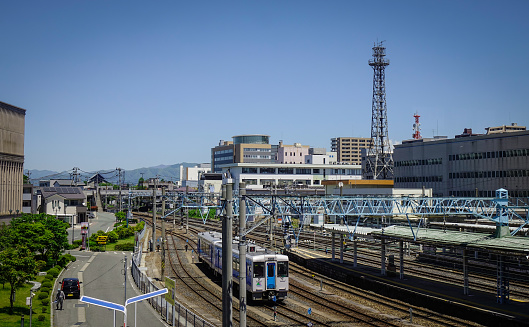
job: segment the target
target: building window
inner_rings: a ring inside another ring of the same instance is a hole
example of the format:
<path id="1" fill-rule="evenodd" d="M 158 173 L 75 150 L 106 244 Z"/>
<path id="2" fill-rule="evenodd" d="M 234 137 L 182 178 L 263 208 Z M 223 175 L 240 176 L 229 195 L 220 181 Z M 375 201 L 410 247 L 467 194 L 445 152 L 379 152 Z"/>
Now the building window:
<path id="1" fill-rule="evenodd" d="M 242 173 L 249 174 L 257 174 L 257 168 L 253 167 L 243 167 L 242 169 Z"/>
<path id="2" fill-rule="evenodd" d="M 275 173 L 275 168 L 269 168 L 263 167 L 261 168 L 260 169 L 260 173 L 263 174 L 275 174 L 276 172 Z"/>
<path id="3" fill-rule="evenodd" d="M 311 174 L 311 169 L 303 168 L 296 168 L 296 174 Z"/>
<path id="4" fill-rule="evenodd" d="M 278 174 L 293 174 L 293 168 L 278 168 Z"/>

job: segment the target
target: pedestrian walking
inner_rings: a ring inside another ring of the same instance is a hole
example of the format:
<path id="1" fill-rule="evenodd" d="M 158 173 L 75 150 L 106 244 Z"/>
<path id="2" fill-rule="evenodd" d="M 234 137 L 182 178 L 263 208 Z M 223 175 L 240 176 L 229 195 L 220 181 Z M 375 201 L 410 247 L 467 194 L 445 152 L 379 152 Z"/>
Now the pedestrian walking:
<path id="1" fill-rule="evenodd" d="M 188 249 L 188 244 L 185 244 L 185 250 L 187 253 Z"/>
<path id="2" fill-rule="evenodd" d="M 65 298 L 65 293 L 61 290 L 63 289 L 58 289 L 58 291 L 56 297 L 56 310 L 62 310 L 63 306 L 63 302 Z"/>

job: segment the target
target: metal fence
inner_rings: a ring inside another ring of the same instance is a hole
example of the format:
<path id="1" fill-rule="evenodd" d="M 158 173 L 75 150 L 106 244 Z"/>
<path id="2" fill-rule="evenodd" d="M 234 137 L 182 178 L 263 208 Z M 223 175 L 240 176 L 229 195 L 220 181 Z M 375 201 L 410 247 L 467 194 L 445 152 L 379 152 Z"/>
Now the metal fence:
<path id="1" fill-rule="evenodd" d="M 176 301 L 174 306 L 165 300 L 165 297 L 161 296 L 157 296 L 147 300 L 150 304 L 160 315 L 165 322 L 171 326 L 202 327 L 214 327 L 214 326 L 196 315 L 181 304 Z M 139 263 L 141 259 L 142 250 L 141 241 L 140 245 L 136 248 L 140 251 L 135 252 L 132 257 L 132 264 L 131 271 L 133 279 L 135 283 L 142 293 L 154 292 L 160 288 L 153 284 L 150 278 L 139 269 Z"/>

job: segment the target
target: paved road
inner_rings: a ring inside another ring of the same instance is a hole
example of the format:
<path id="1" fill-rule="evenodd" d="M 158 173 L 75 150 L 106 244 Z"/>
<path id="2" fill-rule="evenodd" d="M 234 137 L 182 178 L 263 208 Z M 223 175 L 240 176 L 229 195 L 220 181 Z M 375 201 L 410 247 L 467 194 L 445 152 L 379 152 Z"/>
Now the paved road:
<path id="1" fill-rule="evenodd" d="M 71 264 L 62 274 L 58 280 L 68 277 L 75 277 L 82 281 L 80 294 L 123 305 L 125 301 L 125 292 L 123 271 L 125 267 L 123 261 L 126 254 L 130 267 L 131 253 L 117 252 L 101 252 L 69 251 L 72 255 L 76 256 L 77 261 Z M 79 326 L 113 326 L 114 318 L 113 311 L 100 307 L 82 303 L 77 299 L 68 298 L 64 303 L 63 310 L 56 311 L 53 306 L 54 326 L 62 327 Z M 147 303 L 139 302 L 137 306 L 137 326 L 161 327 L 165 325 L 159 320 L 159 316 Z M 112 230 L 115 222 L 115 216 L 111 213 L 98 213 L 96 218 L 90 220 L 90 234 L 94 233 L 99 230 L 107 231 Z M 132 276 L 128 267 L 127 272 L 127 299 L 141 294 L 133 285 Z M 128 319 L 128 326 L 134 326 L 134 304 L 127 308 Z M 120 312 L 116 312 L 116 326 L 123 326 L 124 315 Z M 74 232 L 75 239 L 80 239 L 80 229 L 75 227 Z"/>
<path id="2" fill-rule="evenodd" d="M 90 235 L 100 230 L 107 232 L 113 229 L 113 224 L 116 222 L 114 213 L 98 212 L 96 218 L 89 219 L 89 233 Z M 74 236 L 74 240 L 81 239 L 80 233 L 81 231 L 80 224 L 76 224 L 73 228 Z M 71 244 L 72 241 L 72 228 L 68 228 L 68 239 Z"/>
<path id="3" fill-rule="evenodd" d="M 125 300 L 124 274 L 123 276 L 124 264 L 123 260 L 126 254 L 129 266 L 130 264 L 131 253 L 115 252 L 84 252 L 72 251 L 71 254 L 77 256 L 77 261 L 71 264 L 62 274 L 58 280 L 67 277 L 77 277 L 82 281 L 81 288 L 81 296 L 85 295 L 123 305 Z M 67 298 L 64 303 L 63 310 L 56 310 L 53 306 L 53 326 L 61 327 L 80 326 L 114 326 L 114 311 L 102 307 L 86 304 L 77 299 Z M 159 315 L 144 301 L 137 304 L 137 326 L 161 327 L 165 325 L 160 321 Z M 127 299 L 141 294 L 133 284 L 132 278 L 129 267 L 127 273 Z M 135 326 L 134 321 L 135 310 L 133 305 L 127 306 L 128 326 Z M 116 312 L 116 326 L 123 326 L 124 315 L 120 312 Z"/>

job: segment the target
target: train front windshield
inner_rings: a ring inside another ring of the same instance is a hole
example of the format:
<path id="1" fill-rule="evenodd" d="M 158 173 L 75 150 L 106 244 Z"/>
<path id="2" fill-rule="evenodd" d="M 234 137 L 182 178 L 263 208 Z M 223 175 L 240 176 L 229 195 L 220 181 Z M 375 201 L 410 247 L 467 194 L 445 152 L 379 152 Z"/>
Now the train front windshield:
<path id="1" fill-rule="evenodd" d="M 288 277 L 288 261 L 281 261 L 283 262 L 278 262 L 277 267 L 277 276 L 280 277 Z"/>
<path id="2" fill-rule="evenodd" d="M 254 273 L 253 277 L 256 278 L 263 278 L 265 275 L 264 271 L 264 267 L 265 267 L 263 262 L 258 262 L 260 263 L 254 263 Z"/>

